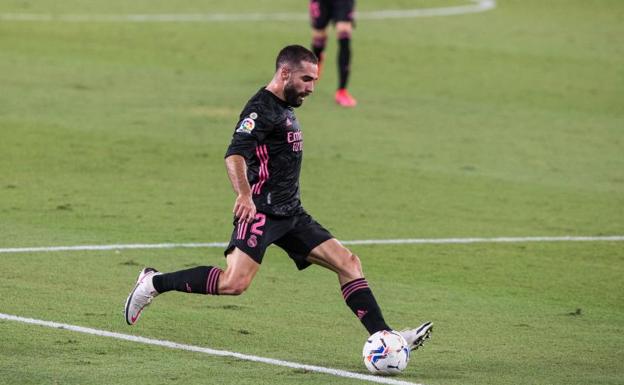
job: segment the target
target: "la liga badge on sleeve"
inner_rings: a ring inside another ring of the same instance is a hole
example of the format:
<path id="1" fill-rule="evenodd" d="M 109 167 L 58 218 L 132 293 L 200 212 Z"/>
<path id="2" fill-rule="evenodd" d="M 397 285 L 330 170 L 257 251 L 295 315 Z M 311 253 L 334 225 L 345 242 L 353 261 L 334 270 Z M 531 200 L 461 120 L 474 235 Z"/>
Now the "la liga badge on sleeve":
<path id="1" fill-rule="evenodd" d="M 237 132 L 251 133 L 251 132 L 255 127 L 255 121 L 251 118 L 244 118 L 236 131 Z"/>

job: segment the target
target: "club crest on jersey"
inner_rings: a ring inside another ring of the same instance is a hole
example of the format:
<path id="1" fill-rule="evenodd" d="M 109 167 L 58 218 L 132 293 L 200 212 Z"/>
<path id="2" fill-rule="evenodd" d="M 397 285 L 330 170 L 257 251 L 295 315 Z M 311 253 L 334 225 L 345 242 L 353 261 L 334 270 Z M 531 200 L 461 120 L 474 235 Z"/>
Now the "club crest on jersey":
<path id="1" fill-rule="evenodd" d="M 247 133 L 249 134 L 255 127 L 255 120 L 250 117 L 248 118 L 243 119 L 241 123 L 237 129 L 236 132 Z"/>
<path id="2" fill-rule="evenodd" d="M 254 248 L 256 247 L 258 243 L 257 239 L 255 235 L 251 235 L 248 240 L 247 243 L 247 244 L 250 248 Z"/>

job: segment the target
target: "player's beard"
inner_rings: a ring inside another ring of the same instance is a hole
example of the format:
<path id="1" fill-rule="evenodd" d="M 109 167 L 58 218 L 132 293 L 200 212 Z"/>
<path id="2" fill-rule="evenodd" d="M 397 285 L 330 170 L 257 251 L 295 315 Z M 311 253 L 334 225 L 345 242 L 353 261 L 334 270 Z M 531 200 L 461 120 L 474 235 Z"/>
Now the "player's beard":
<path id="1" fill-rule="evenodd" d="M 307 96 L 307 93 L 302 93 L 298 92 L 293 84 L 289 82 L 284 87 L 284 96 L 285 100 L 289 105 L 293 107 L 297 107 L 301 106 L 303 102 L 303 98 Z"/>

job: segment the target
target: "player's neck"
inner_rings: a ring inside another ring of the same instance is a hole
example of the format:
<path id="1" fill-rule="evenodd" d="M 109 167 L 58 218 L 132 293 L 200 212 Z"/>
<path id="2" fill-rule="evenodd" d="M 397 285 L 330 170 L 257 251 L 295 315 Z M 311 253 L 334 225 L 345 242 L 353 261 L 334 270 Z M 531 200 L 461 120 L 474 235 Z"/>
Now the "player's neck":
<path id="1" fill-rule="evenodd" d="M 265 88 L 267 90 L 272 93 L 276 96 L 281 100 L 285 102 L 284 91 L 283 92 L 284 87 L 279 84 L 278 83 L 274 78 Z"/>

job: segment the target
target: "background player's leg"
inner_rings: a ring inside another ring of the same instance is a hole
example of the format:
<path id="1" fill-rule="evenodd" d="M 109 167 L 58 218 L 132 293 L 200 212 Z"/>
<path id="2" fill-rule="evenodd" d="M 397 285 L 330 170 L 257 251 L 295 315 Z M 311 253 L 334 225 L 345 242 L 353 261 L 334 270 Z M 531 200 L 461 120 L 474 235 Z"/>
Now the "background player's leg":
<path id="1" fill-rule="evenodd" d="M 336 31 L 338 42 L 338 59 L 339 81 L 339 88 L 346 88 L 350 72 L 351 52 L 351 46 L 350 46 L 352 31 L 352 26 L 351 22 L 336 22 Z"/>
<path id="2" fill-rule="evenodd" d="M 347 304 L 353 312 L 360 320 L 369 333 L 372 334 L 380 330 L 390 330 L 391 328 L 386 324 L 381 311 L 366 280 L 364 278 L 359 258 L 341 244 L 335 239 L 330 239 L 317 246 L 312 250 L 307 258 L 309 262 L 323 266 L 337 273 L 343 296 Z"/>
<path id="3" fill-rule="evenodd" d="M 324 61 L 324 52 L 326 45 L 327 38 L 327 34 L 326 29 L 312 29 L 312 50 L 319 60 L 318 65 L 318 77 L 321 77 Z"/>
<path id="4" fill-rule="evenodd" d="M 324 0 L 310 0 L 309 7 L 309 12 L 312 31 L 312 50 L 319 60 L 318 65 L 318 77 L 320 78 L 324 62 L 324 50 L 326 45 L 327 35 L 326 30 L 330 20 L 331 12 L 329 6 L 331 3 Z"/>
<path id="5" fill-rule="evenodd" d="M 337 60 L 339 79 L 338 90 L 336 94 L 336 102 L 341 105 L 347 107 L 352 107 L 356 105 L 356 101 L 346 90 L 349 78 L 351 65 L 351 45 L 352 23 L 348 21 L 341 21 L 336 23 L 336 30 L 338 41 L 338 56 Z"/>

